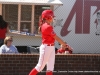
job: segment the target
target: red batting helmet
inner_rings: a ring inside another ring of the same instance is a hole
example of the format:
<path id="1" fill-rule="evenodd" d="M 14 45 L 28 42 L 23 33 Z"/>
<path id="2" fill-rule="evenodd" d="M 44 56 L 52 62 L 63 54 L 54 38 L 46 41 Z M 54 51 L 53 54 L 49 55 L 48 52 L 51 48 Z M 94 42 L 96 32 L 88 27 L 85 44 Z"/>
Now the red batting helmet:
<path id="1" fill-rule="evenodd" d="M 48 20 L 53 18 L 54 16 L 54 14 L 52 10 L 44 10 L 42 13 L 42 19 L 47 19 Z"/>

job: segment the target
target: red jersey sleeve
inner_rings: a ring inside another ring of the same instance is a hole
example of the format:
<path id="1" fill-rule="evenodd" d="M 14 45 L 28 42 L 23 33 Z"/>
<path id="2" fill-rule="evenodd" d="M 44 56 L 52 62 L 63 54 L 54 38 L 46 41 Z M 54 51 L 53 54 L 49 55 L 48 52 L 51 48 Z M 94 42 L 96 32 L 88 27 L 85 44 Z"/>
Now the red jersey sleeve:
<path id="1" fill-rule="evenodd" d="M 55 33 L 52 26 L 49 26 L 46 31 L 48 32 L 46 33 L 53 37 L 54 36 L 57 34 Z"/>

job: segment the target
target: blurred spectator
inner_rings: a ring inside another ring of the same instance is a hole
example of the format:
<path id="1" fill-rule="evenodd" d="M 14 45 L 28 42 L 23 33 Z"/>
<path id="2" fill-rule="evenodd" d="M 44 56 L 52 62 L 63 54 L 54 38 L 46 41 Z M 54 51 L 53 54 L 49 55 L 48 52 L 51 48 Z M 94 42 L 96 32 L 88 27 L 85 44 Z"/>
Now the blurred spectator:
<path id="1" fill-rule="evenodd" d="M 69 47 L 69 49 L 67 48 L 63 49 L 61 48 L 57 50 L 56 54 L 72 54 L 73 50 L 73 48 L 67 44 L 65 45 L 68 47 Z M 66 42 L 65 41 L 65 43 L 66 43 Z"/>
<path id="2" fill-rule="evenodd" d="M 4 40 L 7 32 L 9 32 L 9 30 L 8 23 L 4 21 L 2 16 L 0 14 L 0 46 L 4 44 Z"/>
<path id="3" fill-rule="evenodd" d="M 7 53 L 19 53 L 17 49 L 14 45 L 12 45 L 13 40 L 11 36 L 9 36 L 5 38 L 4 41 L 4 45 L 1 46 L 0 50 L 0 54 Z"/>

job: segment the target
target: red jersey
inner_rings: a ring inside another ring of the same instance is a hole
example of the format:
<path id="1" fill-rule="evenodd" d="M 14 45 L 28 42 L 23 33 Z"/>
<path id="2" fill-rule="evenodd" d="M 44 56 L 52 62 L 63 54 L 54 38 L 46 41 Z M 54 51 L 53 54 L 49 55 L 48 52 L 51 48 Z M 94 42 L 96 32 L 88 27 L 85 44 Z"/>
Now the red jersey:
<path id="1" fill-rule="evenodd" d="M 42 43 L 49 44 L 51 44 L 55 42 L 55 39 L 53 37 L 56 35 L 54 31 L 52 26 L 47 24 L 48 23 L 44 23 L 41 27 L 42 39 Z"/>
<path id="2" fill-rule="evenodd" d="M 8 28 L 1 29 L 0 27 L 0 39 L 4 39 L 6 35 L 7 29 Z"/>

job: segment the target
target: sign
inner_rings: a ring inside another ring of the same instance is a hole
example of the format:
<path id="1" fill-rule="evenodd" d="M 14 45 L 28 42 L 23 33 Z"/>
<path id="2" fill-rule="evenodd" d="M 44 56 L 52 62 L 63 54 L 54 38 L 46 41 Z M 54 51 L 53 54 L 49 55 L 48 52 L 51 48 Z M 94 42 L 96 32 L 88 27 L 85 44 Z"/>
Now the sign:
<path id="1" fill-rule="evenodd" d="M 61 36 L 65 36 L 72 31 L 68 31 L 68 28 L 72 20 L 74 15 L 76 14 L 75 29 L 75 34 L 90 34 L 90 20 L 91 6 L 94 6 L 98 8 L 94 11 L 93 15 L 97 13 L 100 9 L 100 0 L 76 0 L 76 1 L 71 10 L 63 26 L 61 30 Z M 94 24 L 96 21 L 95 19 Z"/>

